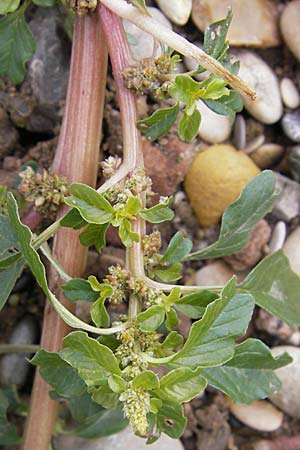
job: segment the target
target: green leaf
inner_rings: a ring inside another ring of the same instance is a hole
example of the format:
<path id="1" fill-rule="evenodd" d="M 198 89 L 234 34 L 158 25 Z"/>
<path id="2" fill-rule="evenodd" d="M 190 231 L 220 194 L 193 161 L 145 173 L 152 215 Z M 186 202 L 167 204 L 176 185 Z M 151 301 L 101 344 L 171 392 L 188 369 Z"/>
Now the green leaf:
<path id="1" fill-rule="evenodd" d="M 173 281 L 179 280 L 182 276 L 182 264 L 180 263 L 176 263 L 171 266 L 167 268 L 162 268 L 154 270 L 154 274 L 160 278 L 163 282 L 167 283 Z"/>
<path id="2" fill-rule="evenodd" d="M 129 197 L 125 205 L 124 212 L 125 216 L 130 219 L 131 219 L 135 218 L 142 208 L 142 204 L 141 200 L 137 197 Z"/>
<path id="3" fill-rule="evenodd" d="M 153 141 L 157 139 L 167 133 L 175 122 L 179 111 L 179 105 L 177 102 L 175 105 L 169 108 L 161 109 L 155 111 L 151 116 L 137 122 L 137 127 L 145 136 Z"/>
<path id="4" fill-rule="evenodd" d="M 85 382 L 89 386 L 96 386 L 100 384 L 112 374 L 121 375 L 121 371 L 117 361 L 112 351 L 107 347 L 101 344 L 96 340 L 88 337 L 87 333 L 79 331 L 74 331 L 64 338 L 64 343 L 66 347 L 60 353 L 61 358 L 77 370 L 79 375 Z"/>
<path id="5" fill-rule="evenodd" d="M 169 86 L 169 92 L 170 96 L 179 102 L 183 102 L 185 105 L 190 106 L 192 105 L 198 96 L 201 88 L 201 83 L 194 81 L 190 76 L 182 75 L 178 75 L 175 79 L 174 83 Z"/>
<path id="6" fill-rule="evenodd" d="M 17 249 L 18 243 L 12 230 L 9 220 L 9 218 L 5 215 L 0 214 L 0 259 L 9 255 L 9 251 L 13 249 Z"/>
<path id="7" fill-rule="evenodd" d="M 67 284 L 62 287 L 63 288 L 64 296 L 69 300 L 73 302 L 81 301 L 94 302 L 99 296 L 91 287 L 89 282 L 86 280 L 78 278 L 73 278 L 75 279 L 70 280 Z"/>
<path id="8" fill-rule="evenodd" d="M 116 408 L 119 404 L 119 395 L 112 391 L 107 382 L 106 384 L 102 385 L 93 391 L 92 397 L 93 401 L 94 401 L 99 404 L 105 408 L 110 409 Z"/>
<path id="9" fill-rule="evenodd" d="M 142 388 L 146 390 L 151 390 L 159 387 L 159 379 L 157 375 L 153 372 L 149 370 L 145 370 L 135 377 L 133 381 L 132 382 L 132 388 L 135 389 Z"/>
<path id="10" fill-rule="evenodd" d="M 42 7 L 50 7 L 55 5 L 56 4 L 56 0 L 32 0 L 35 5 Z"/>
<path id="11" fill-rule="evenodd" d="M 93 439 L 97 438 L 111 435 L 117 433 L 121 431 L 128 425 L 128 421 L 124 418 L 124 414 L 121 408 L 119 408 L 108 410 L 105 409 L 94 415 L 87 417 L 83 423 L 78 427 L 76 429 L 76 434 L 81 437 L 87 439 Z"/>
<path id="12" fill-rule="evenodd" d="M 76 209 L 71 209 L 61 220 L 60 222 L 61 226 L 75 229 L 76 230 L 81 228 L 86 225 L 87 225 L 87 223 L 81 216 L 78 210 Z"/>
<path id="13" fill-rule="evenodd" d="M 128 219 L 124 219 L 121 223 L 119 229 L 119 236 L 124 246 L 128 248 L 132 246 L 134 242 L 139 242 L 139 237 L 138 233 L 132 231 L 131 224 L 129 220 Z"/>
<path id="14" fill-rule="evenodd" d="M 211 110 L 218 114 L 223 115 L 230 116 L 233 121 L 236 113 L 242 111 L 244 106 L 243 101 L 240 95 L 235 91 L 230 91 L 229 95 L 225 95 L 217 100 L 208 99 L 203 101 Z"/>
<path id="15" fill-rule="evenodd" d="M 146 332 L 155 331 L 156 331 L 159 326 L 163 323 L 165 316 L 165 310 L 162 306 L 156 305 L 149 307 L 146 311 L 145 311 L 138 314 L 137 319 L 138 322 L 141 330 Z"/>
<path id="16" fill-rule="evenodd" d="M 13 84 L 18 84 L 23 81 L 25 73 L 25 64 L 31 57 L 35 50 L 35 42 L 32 34 L 24 18 L 24 9 L 23 7 L 1 18 L 0 19 L 0 76 L 7 75 Z"/>
<path id="17" fill-rule="evenodd" d="M 109 327 L 110 323 L 110 317 L 104 305 L 105 300 L 106 299 L 100 298 L 95 302 L 94 302 L 92 306 L 90 311 L 91 317 L 93 321 L 97 327 Z"/>
<path id="18" fill-rule="evenodd" d="M 181 139 L 188 142 L 192 141 L 196 136 L 198 132 L 201 120 L 201 115 L 198 109 L 196 107 L 191 115 L 188 115 L 185 111 L 182 115 L 178 125 L 178 132 L 180 139 Z"/>
<path id="19" fill-rule="evenodd" d="M 208 247 L 188 255 L 184 260 L 208 259 L 221 257 L 240 250 L 248 241 L 250 234 L 257 224 L 267 213 L 271 211 L 277 197 L 275 190 L 275 177 L 272 171 L 266 170 L 255 177 L 248 183 L 241 193 L 240 197 L 233 203 L 227 207 L 223 215 L 220 233 L 218 241 Z"/>
<path id="20" fill-rule="evenodd" d="M 145 209 L 141 210 L 140 215 L 142 218 L 148 222 L 153 223 L 160 223 L 165 221 L 172 220 L 174 216 L 174 213 L 169 207 L 173 200 L 173 197 L 169 197 L 166 201 L 167 202 L 160 203 L 150 208 Z"/>
<path id="21" fill-rule="evenodd" d="M 253 313 L 254 303 L 253 297 L 249 294 L 235 294 L 235 280 L 233 277 L 225 287 L 221 294 L 221 298 L 214 301 L 208 305 L 202 319 L 194 323 L 191 328 L 188 338 L 184 346 L 171 361 L 172 366 L 181 366 L 193 368 L 202 367 L 209 367 L 221 365 L 232 358 L 234 353 L 234 342 L 236 338 L 244 334 Z"/>
<path id="22" fill-rule="evenodd" d="M 72 398 L 68 401 L 68 405 L 72 416 L 75 421 L 79 423 L 85 422 L 86 419 L 92 416 L 103 413 L 104 409 L 99 405 L 92 400 L 91 396 L 87 391 L 81 395 L 77 397 Z"/>
<path id="23" fill-rule="evenodd" d="M 172 330 L 177 327 L 179 321 L 175 310 L 172 307 L 170 310 L 166 312 L 166 326 L 168 330 Z"/>
<path id="24" fill-rule="evenodd" d="M 35 365 L 40 367 L 40 374 L 45 381 L 54 388 L 56 392 L 59 396 L 67 398 L 79 396 L 86 390 L 86 386 L 83 380 L 79 376 L 76 370 L 63 360 L 58 353 L 52 353 L 42 349 L 32 358 L 30 362 Z"/>
<path id="25" fill-rule="evenodd" d="M 268 347 L 261 341 L 254 339 L 249 339 L 236 346 L 235 355 L 227 364 L 221 367 L 209 368 L 204 370 L 203 374 L 207 379 L 209 384 L 229 395 L 235 403 L 249 403 L 257 399 L 265 398 L 280 388 L 280 382 L 273 370 L 289 364 L 292 360 L 289 355 L 285 353 L 276 358 L 273 357 Z"/>
<path id="26" fill-rule="evenodd" d="M 169 401 L 164 401 L 157 414 L 157 425 L 159 430 L 165 433 L 169 436 L 174 439 L 179 439 L 184 432 L 187 421 L 183 414 L 183 410 L 182 405 L 175 402 Z"/>
<path id="27" fill-rule="evenodd" d="M 109 223 L 107 223 L 102 225 L 92 224 L 88 224 L 86 228 L 81 233 L 79 237 L 81 244 L 88 247 L 94 245 L 98 252 L 100 252 L 101 251 L 104 246 L 105 248 L 106 242 L 106 233 L 109 226 Z"/>
<path id="28" fill-rule="evenodd" d="M 217 299 L 218 295 L 213 292 L 206 290 L 201 290 L 196 292 L 195 292 L 185 296 L 178 300 L 174 305 L 175 309 L 181 313 L 193 319 L 198 319 L 202 317 L 208 304 Z"/>
<path id="29" fill-rule="evenodd" d="M 20 0 L 1 0 L 0 9 L 0 14 L 2 15 L 13 12 L 18 9 L 20 2 Z"/>
<path id="30" fill-rule="evenodd" d="M 0 312 L 5 304 L 18 279 L 22 273 L 25 266 L 25 263 L 23 258 L 17 261 L 17 262 L 6 269 L 7 270 L 0 271 L 0 284 L 1 288 L 0 293 Z"/>
<path id="31" fill-rule="evenodd" d="M 172 238 L 170 241 L 166 251 L 163 257 L 161 258 L 160 263 L 164 263 L 173 264 L 179 262 L 187 255 L 188 255 L 192 248 L 193 244 L 191 240 L 187 238 L 185 238 L 182 232 L 178 231 Z"/>
<path id="32" fill-rule="evenodd" d="M 227 82 L 220 78 L 215 76 L 210 76 L 210 77 L 202 82 L 202 84 L 205 84 L 205 91 L 199 95 L 199 98 L 206 99 L 217 100 L 224 97 L 228 97 L 230 93 L 230 91 L 227 87 L 226 88 Z"/>
<path id="33" fill-rule="evenodd" d="M 228 44 L 226 40 L 229 27 L 233 16 L 231 8 L 229 8 L 226 18 L 214 22 L 207 27 L 204 36 L 204 41 L 203 50 L 207 53 L 213 57 L 218 60 L 224 58 L 227 52 L 228 48 Z"/>
<path id="34" fill-rule="evenodd" d="M 9 407 L 9 401 L 3 390 L 1 388 L 0 393 L 0 445 L 17 445 L 21 443 L 21 438 L 18 434 L 17 429 L 15 425 L 8 422 L 7 415 L 7 411 Z"/>
<path id="35" fill-rule="evenodd" d="M 111 221 L 114 215 L 114 212 L 113 208 L 107 200 L 99 193 L 94 189 L 86 185 L 79 183 L 73 183 L 70 188 L 72 196 L 65 198 L 65 203 L 72 207 L 77 209 L 80 213 L 84 220 L 85 220 L 89 223 L 100 224 L 105 224 Z"/>
<path id="36" fill-rule="evenodd" d="M 170 332 L 160 346 L 160 349 L 164 351 L 164 352 L 168 352 L 171 350 L 173 350 L 183 343 L 183 336 L 181 336 L 178 332 L 174 331 Z"/>
<path id="37" fill-rule="evenodd" d="M 185 402 L 189 401 L 202 392 L 206 387 L 207 383 L 205 379 L 201 374 L 201 371 L 193 371 L 188 368 L 179 368 L 171 371 L 166 375 L 161 378 L 160 383 L 160 388 L 155 390 L 156 395 L 160 398 L 164 400 L 172 400 L 179 403 Z"/>
<path id="38" fill-rule="evenodd" d="M 263 308 L 267 311 L 276 316 L 290 326 L 296 325 L 300 325 L 300 304 L 299 300 L 300 284 L 300 278 L 291 270 L 288 259 L 280 249 L 278 252 L 270 255 L 261 261 L 250 273 L 241 285 L 242 289 L 248 291 L 254 297 L 256 304 Z"/>
<path id="39" fill-rule="evenodd" d="M 129 4 L 130 2 L 131 4 L 139 9 L 139 11 L 145 14 L 149 15 L 145 1 L 146 0 L 129 0 Z"/>
<path id="40" fill-rule="evenodd" d="M 111 390 L 115 393 L 121 393 L 125 391 L 127 387 L 127 383 L 125 382 L 123 378 L 117 375 L 113 374 L 108 379 L 108 384 Z"/>

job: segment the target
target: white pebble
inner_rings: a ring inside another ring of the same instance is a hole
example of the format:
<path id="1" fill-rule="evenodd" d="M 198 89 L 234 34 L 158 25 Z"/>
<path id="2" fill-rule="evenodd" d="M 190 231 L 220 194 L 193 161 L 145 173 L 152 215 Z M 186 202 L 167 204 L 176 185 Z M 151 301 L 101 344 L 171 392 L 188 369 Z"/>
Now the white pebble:
<path id="1" fill-rule="evenodd" d="M 297 227 L 288 237 L 284 245 L 283 250 L 286 256 L 288 257 L 292 270 L 296 273 L 300 275 L 300 227 Z"/>
<path id="2" fill-rule="evenodd" d="M 286 107 L 293 109 L 299 107 L 300 103 L 300 96 L 296 86 L 292 80 L 288 78 L 283 78 L 280 83 L 280 87 L 281 95 L 283 101 Z"/>
<path id="3" fill-rule="evenodd" d="M 281 221 L 278 221 L 275 226 L 273 230 L 269 246 L 270 253 L 274 253 L 282 248 L 285 241 L 286 235 L 286 226 L 285 222 Z"/>
<path id="4" fill-rule="evenodd" d="M 259 401 L 254 401 L 250 404 L 235 404 L 230 401 L 229 407 L 231 412 L 239 421 L 252 428 L 261 431 L 265 432 L 269 432 L 277 430 L 282 424 L 283 418 L 283 413 L 276 408 L 270 403 L 266 401 L 258 400 Z"/>
<path id="5" fill-rule="evenodd" d="M 201 115 L 201 121 L 198 133 L 199 136 L 208 143 L 215 144 L 221 143 L 228 139 L 230 135 L 232 127 L 231 118 L 228 116 L 218 114 L 214 112 L 210 109 L 201 101 L 197 101 L 196 104 L 199 111 Z"/>
<path id="6" fill-rule="evenodd" d="M 300 0 L 296 0 L 288 2 L 281 16 L 280 23 L 280 27 L 283 38 L 290 50 L 295 56 L 300 61 Z"/>
<path id="7" fill-rule="evenodd" d="M 177 1 L 171 0 L 156 0 L 156 2 L 164 14 L 174 23 L 178 25 L 185 25 L 187 22 L 190 16 L 192 8 L 192 0 L 175 0 Z"/>

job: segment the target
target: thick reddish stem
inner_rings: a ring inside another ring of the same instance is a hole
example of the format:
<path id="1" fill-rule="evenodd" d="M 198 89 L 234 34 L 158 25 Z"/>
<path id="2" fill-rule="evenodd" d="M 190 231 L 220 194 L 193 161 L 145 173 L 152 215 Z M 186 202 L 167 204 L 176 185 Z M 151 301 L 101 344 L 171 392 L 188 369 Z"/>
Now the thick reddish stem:
<path id="1" fill-rule="evenodd" d="M 99 156 L 99 149 L 101 132 L 107 65 L 107 52 L 97 15 L 76 16 L 70 73 L 65 113 L 58 145 L 53 165 L 53 172 L 66 176 L 69 182 L 80 182 L 95 186 Z M 24 439 L 23 450 L 48 450 L 53 428 L 57 415 L 57 402 L 52 401 L 48 395 L 50 388 L 44 381 L 37 372 L 34 383 L 31 401 L 31 406 Z M 85 266 L 86 254 L 86 249 L 80 245 L 77 232 L 67 228 L 63 228 L 55 235 L 53 250 L 54 254 L 69 275 L 75 277 L 81 276 Z M 62 339 L 69 330 L 68 326 L 61 320 L 51 306 L 47 303 L 45 310 L 41 342 L 41 346 L 49 351 L 59 351 L 62 346 Z M 56 275 L 52 273 L 51 288 L 57 287 Z M 64 304 L 70 307 L 70 303 L 60 297 Z"/>

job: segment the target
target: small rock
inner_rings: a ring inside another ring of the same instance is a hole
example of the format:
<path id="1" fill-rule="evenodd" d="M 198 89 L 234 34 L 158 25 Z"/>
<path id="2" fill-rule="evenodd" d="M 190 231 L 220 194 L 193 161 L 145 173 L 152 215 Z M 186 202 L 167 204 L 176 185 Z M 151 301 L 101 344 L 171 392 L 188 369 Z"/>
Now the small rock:
<path id="1" fill-rule="evenodd" d="M 22 164 L 21 159 L 18 158 L 14 156 L 6 156 L 3 161 L 2 169 L 10 171 L 14 170 L 19 169 Z"/>
<path id="2" fill-rule="evenodd" d="M 252 232 L 250 238 L 248 242 L 240 251 L 236 252 L 231 255 L 224 258 L 227 263 L 236 271 L 242 271 L 252 267 L 263 257 L 263 251 L 265 246 L 270 238 L 271 232 L 271 228 L 265 220 L 260 220 Z"/>
<path id="3" fill-rule="evenodd" d="M 291 109 L 294 109 L 300 106 L 300 96 L 297 88 L 295 84 L 291 79 L 287 78 L 283 78 L 280 83 L 280 87 L 282 99 L 285 106 Z"/>
<path id="4" fill-rule="evenodd" d="M 292 177 L 295 181 L 300 182 L 300 145 L 296 146 L 293 146 L 290 150 L 289 154 L 288 155 L 288 164 L 290 172 Z"/>
<path id="5" fill-rule="evenodd" d="M 244 153 L 248 154 L 249 155 L 256 151 L 259 148 L 264 144 L 265 140 L 265 136 L 264 135 L 260 135 L 256 137 L 255 137 L 249 142 L 247 144 L 245 148 L 243 149 Z"/>
<path id="6" fill-rule="evenodd" d="M 283 12 L 280 19 L 280 27 L 283 38 L 290 50 L 300 62 L 300 0 L 295 0 L 287 3 Z"/>
<path id="7" fill-rule="evenodd" d="M 109 449 L 118 450 L 145 450 L 149 448 L 144 439 L 135 436 L 130 427 L 129 427 L 124 430 L 123 431 L 104 438 L 90 440 L 72 436 L 62 435 L 56 438 L 56 445 L 59 450 L 105 450 Z M 180 440 L 172 439 L 163 433 L 158 441 L 151 445 L 151 449 L 156 450 L 184 450 Z"/>
<path id="8" fill-rule="evenodd" d="M 18 387 L 22 387 L 25 382 L 31 366 L 25 358 L 29 358 L 32 354 L 24 353 L 10 353 L 3 356 L 0 362 L 0 379 L 2 384 L 6 386 L 16 385 Z M 16 326 L 9 340 L 9 344 L 34 344 L 36 341 L 38 333 L 38 328 L 36 320 L 31 315 L 21 320 Z"/>
<path id="9" fill-rule="evenodd" d="M 189 203 L 186 194 L 182 191 L 178 191 L 174 197 L 174 201 L 172 206 L 175 212 L 175 216 L 174 220 L 177 222 L 182 223 L 191 229 L 199 229 L 197 218 L 195 216 Z"/>
<path id="10" fill-rule="evenodd" d="M 192 0 L 177 0 L 176 2 L 168 0 L 156 0 L 156 2 L 164 14 L 174 23 L 178 25 L 185 25 L 187 22 L 191 13 L 192 7 Z"/>
<path id="11" fill-rule="evenodd" d="M 36 50 L 28 65 L 27 74 L 26 78 L 31 87 L 32 93 L 37 100 L 37 104 L 26 126 L 30 131 L 39 132 L 53 132 L 53 128 L 61 121 L 62 113 L 62 103 L 65 99 L 67 87 L 70 61 L 70 42 L 63 30 L 63 19 L 61 14 L 57 8 L 37 8 L 34 13 L 29 25 L 36 41 Z"/>
<path id="12" fill-rule="evenodd" d="M 0 157 L 1 159 L 12 153 L 13 153 L 15 146 L 18 141 L 19 135 L 17 129 L 12 125 L 6 112 L 3 108 L 0 107 Z M 3 185 L 2 179 L 1 182 Z"/>
<path id="13" fill-rule="evenodd" d="M 135 25 L 130 22 L 123 20 L 124 27 L 129 43 L 132 55 L 133 58 L 137 61 L 149 57 L 153 56 L 154 42 L 153 37 L 149 34 L 143 31 Z M 172 29 L 172 26 L 170 22 L 162 13 L 159 9 L 153 7 L 149 7 L 148 11 L 151 16 L 160 23 L 169 29 Z M 162 49 L 158 47 L 156 55 L 158 58 L 162 53 Z"/>
<path id="14" fill-rule="evenodd" d="M 287 352 L 293 358 L 293 362 L 286 366 L 276 370 L 276 374 L 281 382 L 281 387 L 278 393 L 272 395 L 269 400 L 289 415 L 300 420 L 300 385 L 299 381 L 300 377 L 300 349 L 292 346 L 279 346 L 272 349 L 272 353 L 275 357 L 284 352 Z"/>
<path id="15" fill-rule="evenodd" d="M 266 401 L 258 400 L 253 402 L 250 404 L 234 404 L 233 402 L 229 402 L 229 408 L 231 412 L 239 421 L 253 429 L 265 432 L 269 432 L 277 430 L 282 424 L 283 420 L 283 413 L 276 408 L 270 403 Z"/>
<path id="16" fill-rule="evenodd" d="M 276 202 L 272 213 L 276 218 L 284 221 L 288 222 L 294 218 L 299 214 L 300 210 L 300 188 L 299 184 L 280 174 L 275 173 L 276 177 L 276 182 L 277 188 L 280 192 L 279 197 Z"/>
<path id="17" fill-rule="evenodd" d="M 244 103 L 246 108 L 251 115 L 263 123 L 268 124 L 272 124 L 276 122 L 282 117 L 283 109 L 278 81 L 276 75 L 263 59 L 254 53 L 246 50 L 247 51 L 240 51 L 235 53 L 240 61 L 239 77 L 251 88 L 256 92 L 256 99 L 252 100 L 248 96 L 244 95 L 243 96 Z"/>
<path id="18" fill-rule="evenodd" d="M 229 4 L 232 8 L 233 12 L 233 19 L 228 32 L 228 37 L 230 45 L 239 46 L 270 47 L 279 45 L 280 41 L 277 25 L 277 21 L 278 11 L 276 6 L 271 0 L 231 0 L 230 2 L 227 0 L 194 0 L 192 11 L 192 18 L 196 26 L 203 32 L 209 24 L 226 16 Z"/>
<path id="19" fill-rule="evenodd" d="M 273 253 L 281 249 L 282 248 L 285 241 L 287 231 L 285 222 L 281 221 L 278 221 L 275 226 L 272 233 L 271 239 L 269 243 L 269 253 Z"/>
<path id="20" fill-rule="evenodd" d="M 230 135 L 232 127 L 231 118 L 228 116 L 218 114 L 213 111 L 209 108 L 201 101 L 196 101 L 197 108 L 201 115 L 201 121 L 198 133 L 199 136 L 208 143 L 215 144 L 221 143 L 228 139 Z"/>
<path id="21" fill-rule="evenodd" d="M 198 270 L 195 274 L 195 282 L 197 286 L 223 285 L 226 284 L 233 275 L 232 271 L 227 264 L 222 261 L 215 261 L 214 263 L 208 264 L 202 268 Z"/>
<path id="22" fill-rule="evenodd" d="M 256 175 L 259 173 L 259 169 L 247 155 L 231 146 L 222 144 L 211 146 L 196 155 L 190 167 L 185 180 L 185 189 L 192 207 L 200 223 L 204 228 L 218 223 L 226 207 L 231 203 L 236 200 L 244 186 Z"/>
<path id="23" fill-rule="evenodd" d="M 151 177 L 153 183 L 152 186 L 154 192 L 164 196 L 169 195 L 175 192 L 180 182 L 182 182 L 188 170 L 195 153 L 194 144 L 190 143 L 186 143 L 180 140 L 177 136 L 171 137 L 171 136 L 167 139 L 161 139 L 157 146 L 146 140 L 143 141 L 143 150 L 147 175 Z M 169 164 L 171 160 L 173 164 Z"/>
<path id="24" fill-rule="evenodd" d="M 235 147 L 239 150 L 245 149 L 246 145 L 246 122 L 244 118 L 241 114 L 237 114 L 234 125 L 233 138 L 233 143 Z"/>
<path id="25" fill-rule="evenodd" d="M 284 152 L 284 147 L 278 144 L 272 143 L 267 143 L 269 144 L 264 144 L 258 148 L 258 149 L 251 153 L 251 158 L 257 165 L 259 168 L 264 169 L 269 168 L 276 164 L 282 156 Z"/>
<path id="26" fill-rule="evenodd" d="M 299 275 L 300 275 L 300 253 L 299 249 L 300 237 L 300 227 L 297 227 L 288 237 L 283 247 L 283 250 L 286 256 L 288 257 L 292 270 Z"/>
<path id="27" fill-rule="evenodd" d="M 293 141 L 293 142 L 300 143 L 300 112 L 298 109 L 297 111 L 289 112 L 284 115 L 281 122 L 283 130 L 287 137 Z"/>

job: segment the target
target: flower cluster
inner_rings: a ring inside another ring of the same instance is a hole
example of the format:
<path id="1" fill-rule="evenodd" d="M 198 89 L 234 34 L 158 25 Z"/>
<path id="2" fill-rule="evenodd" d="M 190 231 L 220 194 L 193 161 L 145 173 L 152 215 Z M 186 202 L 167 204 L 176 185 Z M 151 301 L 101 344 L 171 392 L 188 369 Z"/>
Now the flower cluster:
<path id="1" fill-rule="evenodd" d="M 124 402 L 123 410 L 125 415 L 128 419 L 134 431 L 138 434 L 142 436 L 147 436 L 147 428 L 148 426 L 147 417 L 150 407 L 150 393 L 141 388 L 133 389 L 131 388 L 120 395 L 120 400 Z"/>
<path id="2" fill-rule="evenodd" d="M 108 270 L 109 273 L 103 281 L 108 284 L 113 288 L 113 292 L 109 298 L 110 303 L 117 304 L 121 303 L 127 299 L 127 294 L 129 287 L 130 274 L 127 270 L 122 268 L 119 264 L 115 266 L 110 266 Z"/>

